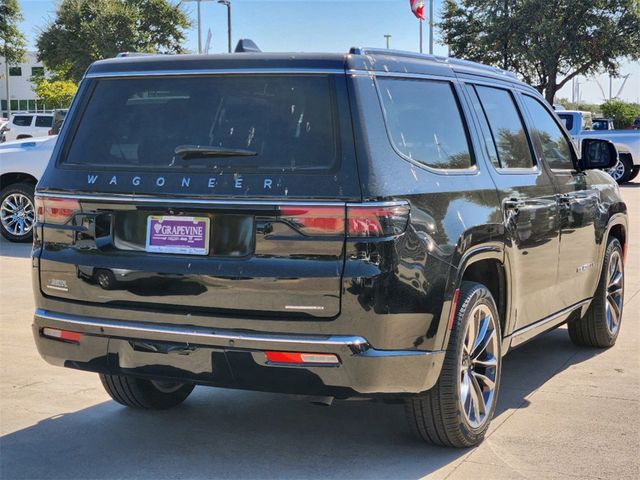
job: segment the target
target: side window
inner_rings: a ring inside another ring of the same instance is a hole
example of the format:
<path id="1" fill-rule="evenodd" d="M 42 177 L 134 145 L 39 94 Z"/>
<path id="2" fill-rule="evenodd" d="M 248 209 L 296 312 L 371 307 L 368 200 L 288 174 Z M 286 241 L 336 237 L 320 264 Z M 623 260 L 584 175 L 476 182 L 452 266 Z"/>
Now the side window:
<path id="1" fill-rule="evenodd" d="M 475 86 L 492 133 L 501 168 L 533 168 L 533 161 L 530 148 L 522 121 L 511 93 L 503 89 L 481 86 Z"/>
<path id="2" fill-rule="evenodd" d="M 481 125 L 481 132 L 484 138 L 487 149 L 487 152 L 491 161 L 496 168 L 501 168 L 496 145 L 493 139 L 489 125 L 485 116 L 476 91 L 472 86 L 468 86 L 467 91 L 474 109 L 477 117 Z"/>
<path id="3" fill-rule="evenodd" d="M 392 142 L 397 150 L 407 157 L 430 167 L 441 169 L 466 169 L 472 166 L 471 150 L 459 106 L 452 86 L 449 82 L 439 81 L 387 78 L 379 78 L 378 82 L 385 114 L 385 122 Z"/>
<path id="4" fill-rule="evenodd" d="M 549 166 L 553 169 L 574 169 L 572 158 L 571 148 L 561 129 L 552 116 L 539 101 L 527 95 L 523 95 L 524 103 L 531 116 L 533 123 L 533 133 L 532 138 L 537 151 L 542 155 Z"/>
<path id="5" fill-rule="evenodd" d="M 15 116 L 13 120 L 13 124 L 17 126 L 19 126 L 26 127 L 31 126 L 32 119 L 33 117 L 29 115 L 22 115 L 20 116 Z"/>
<path id="6" fill-rule="evenodd" d="M 45 127 L 49 128 L 52 126 L 53 118 L 52 116 L 36 116 L 35 126 L 38 127 Z"/>

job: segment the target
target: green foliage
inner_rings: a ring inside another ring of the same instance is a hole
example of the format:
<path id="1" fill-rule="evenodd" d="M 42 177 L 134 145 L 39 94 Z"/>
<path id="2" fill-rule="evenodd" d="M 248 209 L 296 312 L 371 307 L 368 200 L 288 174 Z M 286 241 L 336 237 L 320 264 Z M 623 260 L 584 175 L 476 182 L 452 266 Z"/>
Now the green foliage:
<path id="1" fill-rule="evenodd" d="M 178 53 L 183 51 L 184 31 L 191 25 L 180 4 L 174 6 L 167 0 L 62 0 L 57 9 L 55 21 L 46 27 L 38 37 L 37 42 L 39 57 L 48 69 L 61 71 L 65 77 L 77 81 L 81 78 L 88 66 L 96 60 L 114 57 L 117 53 L 126 51 Z"/>
<path id="2" fill-rule="evenodd" d="M 640 1 L 633 0 L 445 0 L 440 26 L 445 44 L 449 45 L 453 55 L 493 65 L 516 72 L 525 81 L 544 93 L 547 100 L 552 104 L 556 92 L 577 75 L 591 75 L 601 71 L 617 73 L 622 59 L 640 59 Z"/>
<path id="3" fill-rule="evenodd" d="M 70 104 L 78 88 L 76 83 L 70 80 L 54 79 L 50 80 L 43 77 L 34 78 L 35 85 L 34 90 L 39 100 L 43 101 L 48 109 L 61 108 L 67 108 Z"/>
<path id="4" fill-rule="evenodd" d="M 18 24 L 22 19 L 21 12 L 17 0 L 0 0 L 0 40 L 2 43 L 0 46 L 0 56 L 4 57 L 9 65 L 20 63 L 24 59 L 26 41 L 23 35 L 18 28 Z"/>
<path id="5" fill-rule="evenodd" d="M 555 104 L 560 104 L 568 110 L 573 110 L 588 111 L 593 113 L 597 113 L 601 112 L 601 106 L 597 104 L 593 104 L 581 102 L 580 103 L 576 102 L 572 102 L 568 99 L 560 98 L 555 100 Z"/>
<path id="6" fill-rule="evenodd" d="M 631 125 L 634 121 L 636 117 L 640 116 L 640 104 L 636 103 L 630 103 L 617 99 L 612 99 L 602 104 L 601 109 L 604 117 L 613 119 L 615 128 L 618 129 L 623 129 Z"/>

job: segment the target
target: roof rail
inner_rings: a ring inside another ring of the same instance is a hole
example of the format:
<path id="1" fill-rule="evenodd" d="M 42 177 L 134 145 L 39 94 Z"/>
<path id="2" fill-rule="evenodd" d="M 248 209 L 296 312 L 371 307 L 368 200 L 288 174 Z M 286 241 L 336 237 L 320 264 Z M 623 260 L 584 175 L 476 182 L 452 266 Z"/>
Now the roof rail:
<path id="1" fill-rule="evenodd" d="M 401 57 L 436 61 L 442 63 L 453 65 L 465 66 L 482 70 L 496 74 L 507 76 L 511 78 L 517 79 L 517 76 L 513 73 L 495 66 L 491 66 L 467 60 L 437 55 L 390 49 L 362 47 L 352 47 L 349 52 L 351 55 L 389 55 Z"/>
<path id="2" fill-rule="evenodd" d="M 130 52 L 126 51 L 128 52 L 119 52 L 116 56 L 115 58 L 134 57 L 150 56 L 161 55 L 170 55 L 169 53 L 159 52 Z"/>

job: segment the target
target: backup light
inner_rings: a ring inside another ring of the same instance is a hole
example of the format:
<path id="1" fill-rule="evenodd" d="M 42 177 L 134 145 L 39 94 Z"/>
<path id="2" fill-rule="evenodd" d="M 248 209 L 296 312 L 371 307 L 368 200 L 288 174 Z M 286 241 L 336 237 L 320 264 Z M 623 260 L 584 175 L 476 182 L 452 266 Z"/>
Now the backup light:
<path id="1" fill-rule="evenodd" d="M 337 355 L 333 354 L 313 353 L 292 352 L 272 351 L 267 351 L 265 354 L 268 362 L 280 364 L 312 364 L 335 365 L 339 365 L 340 361 Z"/>
<path id="2" fill-rule="evenodd" d="M 75 332 L 52 328 L 48 327 L 42 328 L 42 335 L 49 338 L 75 343 L 79 343 L 81 338 L 81 334 L 79 332 Z"/>

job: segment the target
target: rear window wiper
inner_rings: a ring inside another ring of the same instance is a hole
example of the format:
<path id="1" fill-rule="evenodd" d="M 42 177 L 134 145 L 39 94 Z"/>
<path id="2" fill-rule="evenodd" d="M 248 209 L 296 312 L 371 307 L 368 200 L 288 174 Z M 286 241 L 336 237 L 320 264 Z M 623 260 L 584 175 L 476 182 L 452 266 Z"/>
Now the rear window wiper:
<path id="1" fill-rule="evenodd" d="M 252 156 L 256 156 L 257 152 L 249 150 L 221 147 L 193 145 L 178 145 L 174 151 L 175 154 L 186 160 L 190 159 L 212 157 Z"/>

